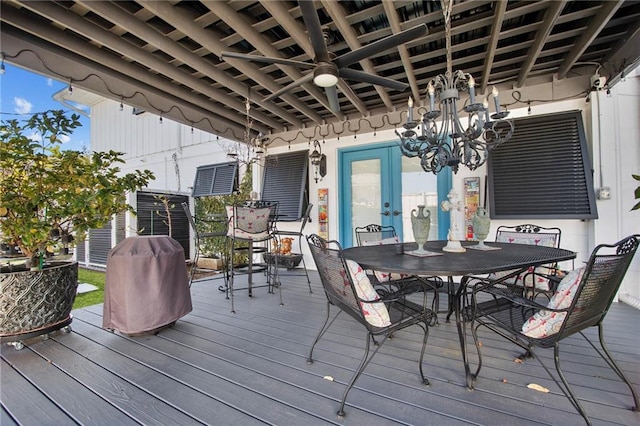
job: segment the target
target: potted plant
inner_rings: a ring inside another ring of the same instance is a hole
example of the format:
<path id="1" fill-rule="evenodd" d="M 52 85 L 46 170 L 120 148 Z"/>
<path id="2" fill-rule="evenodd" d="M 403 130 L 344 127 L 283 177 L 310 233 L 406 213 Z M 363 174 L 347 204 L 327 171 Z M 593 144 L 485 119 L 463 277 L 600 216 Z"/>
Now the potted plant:
<path id="1" fill-rule="evenodd" d="M 214 216 L 226 218 L 226 211 L 225 206 L 229 205 L 233 205 L 249 199 L 252 187 L 252 165 L 249 164 L 242 178 L 239 189 L 235 194 L 201 197 L 195 199 L 195 216 L 202 218 Z M 222 238 L 209 238 L 200 240 L 200 250 L 203 255 L 199 260 L 199 267 L 206 269 L 219 269 L 224 267 L 224 257 L 226 250 L 227 242 Z M 197 224 L 200 233 L 218 232 L 226 229 L 226 224 L 219 221 L 198 221 Z M 241 252 L 237 252 L 234 264 L 246 263 L 246 255 Z"/>
<path id="2" fill-rule="evenodd" d="M 87 153 L 61 149 L 62 139 L 81 125 L 76 114 L 68 116 L 60 109 L 35 114 L 25 121 L 10 120 L 0 123 L 0 240 L 9 248 L 17 251 L 22 261 L 5 260 L 1 265 L 0 276 L 0 340 L 20 343 L 23 339 L 64 327 L 71 322 L 70 314 L 77 288 L 77 262 L 52 262 L 52 254 L 58 250 L 83 239 L 88 229 L 101 227 L 120 212 L 133 209 L 126 202 L 126 192 L 139 190 L 155 177 L 148 170 L 122 174 L 116 164 L 123 163 L 122 154 L 114 151 Z"/>

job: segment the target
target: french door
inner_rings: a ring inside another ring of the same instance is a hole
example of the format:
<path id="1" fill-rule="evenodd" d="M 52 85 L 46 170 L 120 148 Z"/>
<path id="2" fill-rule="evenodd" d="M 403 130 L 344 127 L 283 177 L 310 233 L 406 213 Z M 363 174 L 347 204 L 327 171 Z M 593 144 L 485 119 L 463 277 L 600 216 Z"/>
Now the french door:
<path id="1" fill-rule="evenodd" d="M 402 241 L 413 241 L 413 234 L 411 228 L 411 211 L 423 203 L 431 213 L 431 224 L 430 239 L 446 238 L 446 229 L 448 229 L 448 215 L 443 215 L 438 207 L 441 200 L 445 199 L 451 184 L 450 171 L 436 175 L 424 173 L 417 158 L 407 158 L 402 156 L 398 146 L 394 143 L 370 145 L 339 150 L 340 232 L 339 240 L 344 247 L 355 246 L 355 227 L 371 224 L 393 225 Z"/>

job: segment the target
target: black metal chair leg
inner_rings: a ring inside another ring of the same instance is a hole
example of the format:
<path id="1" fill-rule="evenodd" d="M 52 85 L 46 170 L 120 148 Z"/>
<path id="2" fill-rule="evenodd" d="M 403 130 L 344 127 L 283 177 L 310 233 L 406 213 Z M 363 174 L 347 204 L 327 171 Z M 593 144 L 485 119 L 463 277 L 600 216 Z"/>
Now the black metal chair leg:
<path id="1" fill-rule="evenodd" d="M 600 344 L 603 350 L 606 357 L 602 354 L 590 340 L 586 338 L 582 332 L 580 333 L 591 345 L 596 351 L 607 363 L 616 373 L 620 378 L 629 388 L 633 397 L 634 405 L 632 408 L 633 411 L 638 411 L 640 407 L 638 395 L 635 389 L 614 360 L 611 355 L 604 341 L 604 330 L 603 325 L 601 322 L 598 327 L 598 331 Z"/>
<path id="2" fill-rule="evenodd" d="M 367 333 L 365 351 L 362 359 L 358 368 L 352 377 L 342 397 L 340 406 L 337 415 L 341 418 L 345 416 L 344 408 L 347 396 L 349 392 L 363 371 L 382 345 L 386 339 L 386 337 L 377 345 L 371 354 L 369 354 L 370 348 L 370 333 Z"/>
<path id="3" fill-rule="evenodd" d="M 324 334 L 337 318 L 342 311 L 338 312 L 331 321 L 329 321 L 330 317 L 331 307 L 331 303 L 327 302 L 326 318 L 323 325 L 320 330 L 313 343 L 311 346 L 309 354 L 307 361 L 308 364 L 313 364 L 313 359 L 312 355 L 315 346 Z"/>
<path id="4" fill-rule="evenodd" d="M 428 326 L 423 327 L 423 328 L 425 332 L 424 335 L 422 347 L 419 359 L 419 370 L 423 385 L 430 385 L 430 383 L 428 379 L 426 379 L 423 370 L 423 364 L 424 354 L 426 347 L 428 339 Z"/>
<path id="5" fill-rule="evenodd" d="M 565 394 L 572 404 L 585 420 L 588 426 L 592 424 L 584 409 L 577 398 L 565 377 L 561 369 L 560 363 L 559 352 L 559 346 L 557 343 L 554 347 L 554 361 L 556 369 L 564 387 L 560 386 L 564 394 Z M 536 357 L 541 363 L 544 367 L 539 357 Z"/>
<path id="6" fill-rule="evenodd" d="M 303 246 L 302 245 L 302 241 L 303 237 L 301 233 L 298 238 L 300 252 L 302 256 L 302 262 L 305 273 L 307 280 L 310 294 L 311 293 L 313 293 L 311 286 L 311 282 L 306 265 L 306 263 L 304 259 L 304 255 L 302 255 Z"/>

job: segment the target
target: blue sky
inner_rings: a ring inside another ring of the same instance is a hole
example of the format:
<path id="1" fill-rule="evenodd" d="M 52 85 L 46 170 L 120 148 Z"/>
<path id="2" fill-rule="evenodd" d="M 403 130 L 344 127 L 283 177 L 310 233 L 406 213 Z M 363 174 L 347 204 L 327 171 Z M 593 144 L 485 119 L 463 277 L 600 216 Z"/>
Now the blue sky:
<path id="1" fill-rule="evenodd" d="M 58 81 L 11 65 L 5 62 L 5 73 L 0 76 L 0 111 L 2 120 L 16 119 L 20 120 L 28 118 L 34 113 L 54 109 L 61 109 L 68 112 L 74 112 L 69 108 L 54 100 L 53 96 L 57 91 L 67 88 L 68 83 Z M 63 144 L 63 149 L 82 150 L 86 147 L 90 147 L 90 119 L 81 114 L 80 119 L 82 126 L 76 129 L 69 139 Z"/>

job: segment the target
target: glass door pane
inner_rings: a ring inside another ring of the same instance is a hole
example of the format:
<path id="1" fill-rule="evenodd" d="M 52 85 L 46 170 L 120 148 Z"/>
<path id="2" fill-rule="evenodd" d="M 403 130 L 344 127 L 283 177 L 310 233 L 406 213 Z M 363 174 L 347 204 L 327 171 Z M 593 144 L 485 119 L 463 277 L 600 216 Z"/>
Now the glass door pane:
<path id="1" fill-rule="evenodd" d="M 412 210 L 417 210 L 417 205 L 425 205 L 430 214 L 431 220 L 431 225 L 429 233 L 429 240 L 437 240 L 439 235 L 438 230 L 439 203 L 438 202 L 438 181 L 437 176 L 431 173 L 426 173 L 421 167 L 419 158 L 409 158 L 402 156 L 402 171 L 401 175 L 402 187 L 402 210 L 403 232 L 403 241 L 407 242 L 411 241 L 415 241 L 412 230 L 411 219 Z"/>
<path id="2" fill-rule="evenodd" d="M 352 161 L 351 188 L 351 222 L 352 229 L 370 224 L 380 224 L 382 207 L 381 198 L 381 159 L 367 159 L 367 160 Z"/>

